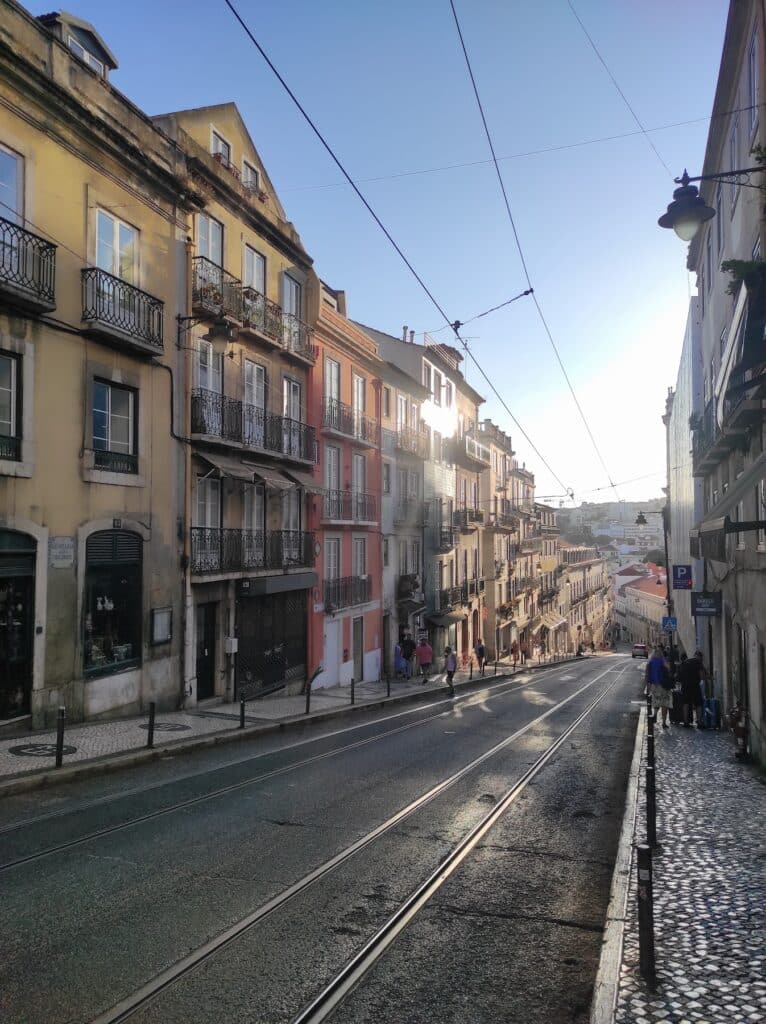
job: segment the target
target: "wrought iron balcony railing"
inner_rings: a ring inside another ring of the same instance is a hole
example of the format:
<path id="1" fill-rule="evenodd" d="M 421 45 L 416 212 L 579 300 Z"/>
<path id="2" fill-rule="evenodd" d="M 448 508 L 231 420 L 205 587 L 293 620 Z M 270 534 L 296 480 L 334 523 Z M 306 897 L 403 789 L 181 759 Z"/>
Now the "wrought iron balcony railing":
<path id="1" fill-rule="evenodd" d="M 0 217 L 0 291 L 39 311 L 52 311 L 55 307 L 55 270 L 57 246 L 24 229 L 5 218 Z"/>
<path id="2" fill-rule="evenodd" d="M 282 317 L 283 345 L 287 352 L 309 362 L 313 365 L 316 359 L 316 349 L 311 343 L 312 332 L 310 327 L 296 315 L 283 312 Z"/>
<path id="3" fill-rule="evenodd" d="M 325 397 L 323 404 L 323 427 L 350 437 L 354 437 L 354 415 L 352 407 L 334 398 Z"/>
<path id="4" fill-rule="evenodd" d="M 215 316 L 222 311 L 237 320 L 242 319 L 242 286 L 241 281 L 207 258 L 202 256 L 193 257 L 192 304 L 195 312 L 205 315 Z"/>
<path id="5" fill-rule="evenodd" d="M 542 550 L 542 543 L 543 545 L 542 537 L 538 536 L 529 536 L 521 540 L 520 545 L 521 552 L 528 553 Z"/>
<path id="6" fill-rule="evenodd" d="M 365 603 L 372 599 L 372 582 L 369 575 L 324 579 L 324 599 L 325 611 L 328 612 Z"/>
<path id="7" fill-rule="evenodd" d="M 468 587 L 466 583 L 439 590 L 439 605 L 440 609 L 444 609 L 458 605 L 468 603 Z"/>
<path id="8" fill-rule="evenodd" d="M 316 431 L 313 426 L 276 414 L 206 389 L 196 389 L 192 394 L 192 433 L 210 436 L 260 450 L 314 463 L 317 459 Z"/>
<path id="9" fill-rule="evenodd" d="M 394 508 L 394 522 L 400 524 L 404 524 L 413 526 L 418 525 L 425 525 L 427 521 L 427 506 L 422 500 L 414 499 L 407 499 L 397 502 Z"/>
<path id="10" fill-rule="evenodd" d="M 454 511 L 453 516 L 454 525 L 459 529 L 463 531 L 470 531 L 483 524 L 484 520 L 484 511 L 476 508 L 465 508 Z"/>
<path id="11" fill-rule="evenodd" d="M 441 553 L 447 553 L 455 547 L 456 541 L 456 531 L 449 527 L 442 525 L 439 531 L 439 549 Z"/>
<path id="12" fill-rule="evenodd" d="M 83 311 L 82 319 L 93 330 L 114 339 L 124 339 L 133 344 L 137 343 L 146 350 L 153 352 L 162 352 L 164 345 L 164 305 L 163 301 L 120 279 L 98 268 L 88 267 L 81 270 Z"/>
<path id="13" fill-rule="evenodd" d="M 0 459 L 16 461 L 20 461 L 21 457 L 21 438 L 13 436 L 4 435 L 0 435 Z"/>
<path id="14" fill-rule="evenodd" d="M 314 562 L 314 536 L 312 532 L 298 531 L 266 531 L 191 527 L 191 571 L 196 574 L 268 570 L 281 570 L 292 568 L 311 567 Z"/>
<path id="15" fill-rule="evenodd" d="M 397 449 L 423 459 L 428 459 L 430 455 L 430 435 L 426 429 L 416 429 L 406 426 L 398 426 L 394 436 L 394 444 Z"/>
<path id="16" fill-rule="evenodd" d="M 349 522 L 375 522 L 377 518 L 375 495 L 355 491 L 327 490 L 323 497 L 323 518 L 328 521 Z"/>
<path id="17" fill-rule="evenodd" d="M 242 287 L 242 319 L 244 327 L 252 329 L 278 346 L 283 345 L 283 323 L 282 308 L 251 287 Z"/>
<path id="18" fill-rule="evenodd" d="M 100 449 L 94 449 L 93 452 L 95 469 L 117 473 L 134 474 L 138 473 L 138 457 L 134 454 L 124 453 Z"/>

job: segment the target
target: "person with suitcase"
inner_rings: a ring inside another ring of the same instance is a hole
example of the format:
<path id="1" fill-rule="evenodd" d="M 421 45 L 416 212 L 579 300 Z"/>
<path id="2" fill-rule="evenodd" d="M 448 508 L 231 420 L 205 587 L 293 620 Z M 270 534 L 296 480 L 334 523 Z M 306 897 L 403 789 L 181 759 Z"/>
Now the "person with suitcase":
<path id="1" fill-rule="evenodd" d="M 658 646 L 654 651 L 646 666 L 645 679 L 647 690 L 651 696 L 652 706 L 655 710 L 660 708 L 662 717 L 662 728 L 668 728 L 668 713 L 673 705 L 672 691 L 673 685 L 668 666 L 663 655 L 662 649 Z"/>
<path id="2" fill-rule="evenodd" d="M 696 651 L 693 657 L 689 658 L 682 654 L 678 670 L 678 677 L 681 688 L 681 697 L 683 705 L 683 717 L 682 722 L 685 727 L 692 727 L 695 717 L 698 730 L 704 728 L 702 717 L 702 693 L 701 684 L 704 678 L 704 672 L 700 652 Z"/>

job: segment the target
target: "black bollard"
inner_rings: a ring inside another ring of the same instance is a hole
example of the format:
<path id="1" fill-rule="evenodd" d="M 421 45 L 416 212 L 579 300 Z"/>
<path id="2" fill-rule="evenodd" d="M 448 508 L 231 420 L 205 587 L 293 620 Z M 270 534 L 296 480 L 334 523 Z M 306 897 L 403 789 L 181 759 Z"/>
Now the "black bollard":
<path id="1" fill-rule="evenodd" d="M 498 663 L 496 659 L 494 667 L 494 674 L 495 676 L 497 675 L 497 671 Z"/>
<path id="2" fill-rule="evenodd" d="M 307 679 L 306 688 L 306 696 L 305 713 L 307 716 L 310 712 L 311 689 L 312 683 L 312 678 Z"/>
<path id="3" fill-rule="evenodd" d="M 472 659 L 469 664 L 469 680 L 472 680 L 473 670 L 473 664 Z"/>
<path id="4" fill-rule="evenodd" d="M 156 708 L 156 703 L 153 701 L 149 703 L 149 716 L 147 738 L 147 748 L 153 749 Z"/>
<path id="5" fill-rule="evenodd" d="M 55 759 L 55 767 L 61 767 L 63 762 L 64 731 L 66 715 L 66 710 L 64 706 L 60 706 L 57 715 L 57 733 Z"/>
<path id="6" fill-rule="evenodd" d="M 240 707 L 239 728 L 244 730 L 245 726 L 245 711 L 246 699 L 244 693 L 240 698 Z"/>
<path id="7" fill-rule="evenodd" d="M 390 697 L 391 693 L 391 684 L 390 673 L 387 673 L 386 677 L 387 693 L 387 697 Z"/>
<path id="8" fill-rule="evenodd" d="M 640 973 L 649 986 L 653 987 L 656 977 L 655 966 L 653 900 L 652 855 L 651 847 L 645 844 L 638 844 L 636 848 L 638 879 L 637 890 L 640 964 Z"/>
<path id="9" fill-rule="evenodd" d="M 650 711 L 647 715 L 647 737 L 654 737 L 655 716 L 654 711 Z"/>
<path id="10" fill-rule="evenodd" d="M 351 688 L 350 701 L 351 705 L 355 705 L 355 681 L 352 676 L 351 683 Z"/>
<path id="11" fill-rule="evenodd" d="M 646 838 L 647 844 L 651 847 L 657 846 L 656 831 L 656 802 L 655 771 L 654 767 L 647 766 L 645 770 L 646 776 Z"/>

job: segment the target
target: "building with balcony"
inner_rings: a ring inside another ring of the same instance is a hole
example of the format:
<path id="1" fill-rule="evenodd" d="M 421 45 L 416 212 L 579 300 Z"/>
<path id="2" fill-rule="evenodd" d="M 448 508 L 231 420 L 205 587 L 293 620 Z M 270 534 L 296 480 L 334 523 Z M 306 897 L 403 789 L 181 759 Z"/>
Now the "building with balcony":
<path id="1" fill-rule="evenodd" d="M 164 134 L 109 83 L 109 75 L 118 63 L 94 27 L 62 12 L 37 19 L 12 0 L 0 0 L 0 92 L 4 106 L 0 134 L 0 507 L 0 722 L 50 724 L 61 704 L 72 721 L 139 712 L 150 700 L 176 707 L 183 694 L 180 660 L 183 615 L 180 567 L 184 543 L 177 530 L 184 503 L 182 446 L 172 431 L 184 432 L 177 394 L 183 385 L 182 359 L 176 348 L 175 315 L 184 310 L 176 284 L 185 274 L 184 243 L 190 211 L 182 157 Z"/>
<path id="2" fill-rule="evenodd" d="M 699 191 L 716 215 L 703 225 L 688 247 L 687 268 L 696 275 L 698 329 L 692 333 L 692 362 L 700 367 L 701 395 L 691 413 L 693 473 L 702 487 L 702 510 L 692 528 L 687 563 L 700 562 L 693 590 L 720 594 L 721 613 L 696 623 L 713 690 L 725 710 L 738 703 L 747 713 L 750 750 L 763 761 L 766 756 L 766 472 L 764 441 L 764 399 L 766 395 L 766 362 L 763 345 L 766 310 L 762 178 L 755 175 L 752 188 L 740 180 L 703 182 Z M 763 100 L 766 77 L 766 38 L 762 8 L 753 0 L 730 4 L 702 174 L 721 173 L 759 162 L 753 155 L 766 141 Z M 688 506 L 688 492 L 675 494 L 670 480 L 671 533 L 680 526 L 677 508 L 682 501 Z M 734 273 L 723 272 L 722 264 L 735 259 Z M 746 525 L 737 533 L 726 531 L 737 521 Z M 685 644 L 694 635 L 687 627 Z"/>
<path id="3" fill-rule="evenodd" d="M 186 406 L 184 413 L 191 443 L 186 460 L 189 494 L 186 530 L 189 536 L 187 677 L 190 691 L 187 702 L 257 696 L 282 688 L 302 688 L 309 664 L 309 612 L 319 580 L 315 568 L 314 504 L 321 487 L 313 472 L 318 460 L 318 421 L 310 419 L 310 376 L 317 358 L 313 331 L 320 288 L 309 257 L 287 216 L 235 104 L 226 103 L 158 116 L 153 122 L 171 139 L 187 163 L 186 187 L 195 204 L 186 256 L 189 290 L 184 318 L 178 323 L 178 343 L 185 358 Z M 210 329 L 223 320 L 229 328 L 230 342 L 219 352 Z M 340 500 L 330 510 L 346 517 L 358 511 Z"/>
<path id="4" fill-rule="evenodd" d="M 576 546 L 561 540 L 560 547 L 562 572 L 559 582 L 559 590 L 566 595 L 562 604 L 567 608 L 568 647 L 569 651 L 576 651 L 580 645 L 597 647 L 609 638 L 608 628 L 612 621 L 612 598 L 606 557 L 595 548 Z"/>
<path id="5" fill-rule="evenodd" d="M 313 527 L 316 534 L 318 586 L 312 606 L 311 645 L 311 672 L 322 666 L 314 686 L 328 686 L 377 679 L 382 669 L 382 652 L 385 647 L 382 616 L 381 471 L 381 375 L 384 367 L 374 342 L 346 317 L 346 294 L 321 282 L 315 334 L 317 355 L 309 393 L 309 417 L 318 424 L 319 466 L 316 476 L 322 493 L 313 500 Z"/>

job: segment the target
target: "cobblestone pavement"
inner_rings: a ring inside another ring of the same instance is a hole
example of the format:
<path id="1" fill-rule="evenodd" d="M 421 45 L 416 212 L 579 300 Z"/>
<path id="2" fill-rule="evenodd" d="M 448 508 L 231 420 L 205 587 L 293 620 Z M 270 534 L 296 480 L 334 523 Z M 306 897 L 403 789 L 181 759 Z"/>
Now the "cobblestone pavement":
<path id="1" fill-rule="evenodd" d="M 661 850 L 653 859 L 653 876 L 657 985 L 652 992 L 639 975 L 635 858 L 632 866 L 618 998 L 615 1020 L 619 1024 L 747 1024 L 766 1021 L 766 784 L 755 768 L 734 761 L 734 743 L 729 735 L 674 726 L 656 730 L 657 830 Z M 645 837 L 645 796 L 642 769 L 635 840 L 641 843 Z"/>

